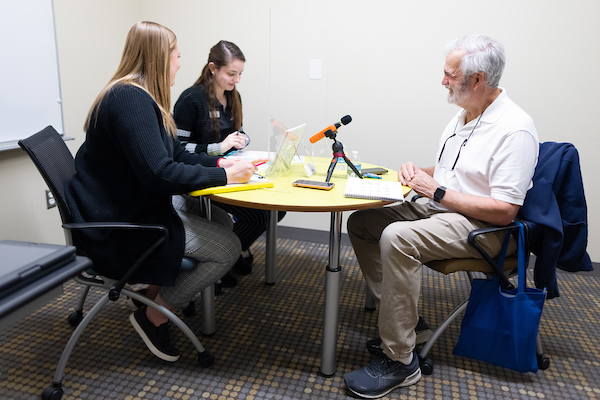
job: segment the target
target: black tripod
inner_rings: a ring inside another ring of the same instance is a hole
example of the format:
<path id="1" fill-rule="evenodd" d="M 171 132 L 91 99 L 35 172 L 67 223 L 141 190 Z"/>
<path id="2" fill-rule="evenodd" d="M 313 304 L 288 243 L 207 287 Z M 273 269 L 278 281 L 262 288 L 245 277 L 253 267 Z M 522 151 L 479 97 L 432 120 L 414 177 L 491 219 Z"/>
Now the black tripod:
<path id="1" fill-rule="evenodd" d="M 344 152 L 343 145 L 342 143 L 336 140 L 336 133 L 330 130 L 328 130 L 324 135 L 334 140 L 332 147 L 333 153 L 333 157 L 330 165 L 328 169 L 327 175 L 326 182 L 329 182 L 334 171 L 339 157 L 342 157 L 348 165 L 360 179 L 364 179 L 362 175 L 357 169 L 353 163 L 348 159 Z"/>

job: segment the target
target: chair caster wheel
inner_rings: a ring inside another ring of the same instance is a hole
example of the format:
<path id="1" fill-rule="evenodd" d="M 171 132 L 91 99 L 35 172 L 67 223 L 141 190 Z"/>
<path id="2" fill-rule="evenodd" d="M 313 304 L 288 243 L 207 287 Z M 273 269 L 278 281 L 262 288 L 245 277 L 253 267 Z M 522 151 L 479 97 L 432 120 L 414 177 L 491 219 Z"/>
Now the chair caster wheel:
<path id="1" fill-rule="evenodd" d="M 204 352 L 198 354 L 198 360 L 200 364 L 203 368 L 209 367 L 213 365 L 215 361 L 215 357 L 208 351 L 204 351 Z"/>
<path id="2" fill-rule="evenodd" d="M 195 301 L 192 300 L 187 306 L 182 309 L 182 311 L 185 317 L 190 317 L 194 315 L 195 313 Z"/>
<path id="3" fill-rule="evenodd" d="M 76 310 L 68 316 L 68 323 L 73 327 L 77 327 L 82 320 L 83 318 L 83 311 L 79 310 L 79 311 Z"/>
<path id="4" fill-rule="evenodd" d="M 549 368 L 550 364 L 550 359 L 546 356 L 543 354 L 538 354 L 537 357 L 538 368 L 542 370 L 545 370 Z"/>
<path id="5" fill-rule="evenodd" d="M 431 359 L 432 358 L 423 358 L 419 357 L 419 361 L 420 365 L 421 373 L 425 375 L 431 375 L 433 371 L 433 363 Z"/>
<path id="6" fill-rule="evenodd" d="M 41 396 L 42 400 L 60 400 L 63 394 L 62 386 L 59 382 L 59 384 L 53 384 L 53 385 L 46 388 L 43 392 Z"/>

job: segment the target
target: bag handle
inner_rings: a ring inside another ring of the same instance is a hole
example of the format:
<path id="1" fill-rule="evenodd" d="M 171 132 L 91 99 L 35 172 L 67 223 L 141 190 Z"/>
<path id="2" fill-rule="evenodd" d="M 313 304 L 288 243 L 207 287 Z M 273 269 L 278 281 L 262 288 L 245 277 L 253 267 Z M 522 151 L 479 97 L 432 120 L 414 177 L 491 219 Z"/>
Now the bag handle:
<path id="1" fill-rule="evenodd" d="M 518 246 L 517 248 L 518 256 L 518 293 L 523 293 L 526 288 L 526 264 L 525 243 L 525 237 L 524 226 L 522 222 L 515 221 L 515 223 L 518 227 L 518 238 L 517 242 Z"/>
<path id="2" fill-rule="evenodd" d="M 512 231 L 512 229 L 506 233 L 502 247 L 499 254 L 497 265 L 498 267 L 498 271 L 502 272 L 503 263 L 504 261 L 508 245 Z"/>
<path id="3" fill-rule="evenodd" d="M 514 220 L 514 224 L 517 225 L 517 246 L 518 268 L 518 285 L 517 289 L 518 293 L 523 293 L 527 287 L 526 284 L 526 268 L 525 239 L 525 231 L 523 223 Z M 506 235 L 499 255 L 498 264 L 499 270 L 502 271 L 502 267 L 505 257 L 512 230 L 509 230 Z"/>
<path id="4" fill-rule="evenodd" d="M 517 225 L 517 246 L 518 268 L 518 285 L 517 292 L 521 293 L 525 292 L 526 287 L 526 272 L 525 235 L 523 223 L 514 220 L 514 224 Z M 502 271 L 502 267 L 505 257 L 512 230 L 509 230 L 505 236 L 502 248 L 499 255 L 498 264 L 499 270 Z"/>
<path id="5" fill-rule="evenodd" d="M 524 225 L 520 222 L 514 221 L 517 231 L 517 246 L 518 268 L 518 292 L 525 292 L 526 284 L 525 239 Z M 513 230 L 511 229 L 506 233 L 502 247 L 499 255 L 497 264 L 499 270 L 501 272 L 507 249 Z"/>
<path id="6" fill-rule="evenodd" d="M 493 271 L 493 275 L 504 289 L 511 290 L 515 288 L 502 271 L 502 266 L 505 259 L 510 237 L 514 231 L 521 226 L 514 222 L 509 225 L 501 227 L 500 226 L 483 228 L 477 229 L 470 232 L 467 240 L 470 245 L 474 247 L 489 264 Z M 501 232 L 506 232 L 505 239 L 503 244 L 496 258 L 492 258 L 482 247 L 477 241 L 477 237 L 490 233 Z M 525 243 L 522 247 L 523 251 L 527 252 L 526 238 L 524 234 L 520 234 Z M 523 225 L 525 233 L 527 230 L 527 226 Z M 525 268 L 527 264 L 526 259 L 524 264 Z"/>

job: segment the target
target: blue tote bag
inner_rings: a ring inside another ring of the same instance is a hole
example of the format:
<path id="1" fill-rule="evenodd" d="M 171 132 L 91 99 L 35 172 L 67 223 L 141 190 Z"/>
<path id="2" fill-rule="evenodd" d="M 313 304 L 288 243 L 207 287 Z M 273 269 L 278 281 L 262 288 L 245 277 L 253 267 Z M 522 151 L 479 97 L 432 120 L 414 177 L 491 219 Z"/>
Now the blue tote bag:
<path id="1" fill-rule="evenodd" d="M 462 323 L 459 340 L 454 349 L 453 354 L 487 362 L 523 373 L 538 371 L 538 365 L 536 351 L 536 342 L 542 310 L 547 291 L 526 287 L 526 262 L 524 228 L 522 223 L 517 222 L 518 228 L 518 287 L 511 290 L 503 289 L 496 274 L 491 280 L 477 279 L 473 281 L 470 297 Z M 501 270 L 510 234 L 507 234 L 498 263 Z"/>

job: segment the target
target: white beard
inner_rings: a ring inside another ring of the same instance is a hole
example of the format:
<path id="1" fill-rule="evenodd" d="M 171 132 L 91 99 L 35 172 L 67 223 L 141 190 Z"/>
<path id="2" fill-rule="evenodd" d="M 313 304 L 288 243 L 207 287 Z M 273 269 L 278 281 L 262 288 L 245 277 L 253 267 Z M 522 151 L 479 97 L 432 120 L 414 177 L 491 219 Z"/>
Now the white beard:
<path id="1" fill-rule="evenodd" d="M 448 85 L 444 85 L 449 91 L 447 99 L 448 103 L 458 105 L 463 104 L 467 98 L 469 94 L 468 87 L 468 79 L 467 78 L 456 87 L 452 88 Z"/>

